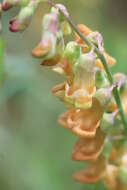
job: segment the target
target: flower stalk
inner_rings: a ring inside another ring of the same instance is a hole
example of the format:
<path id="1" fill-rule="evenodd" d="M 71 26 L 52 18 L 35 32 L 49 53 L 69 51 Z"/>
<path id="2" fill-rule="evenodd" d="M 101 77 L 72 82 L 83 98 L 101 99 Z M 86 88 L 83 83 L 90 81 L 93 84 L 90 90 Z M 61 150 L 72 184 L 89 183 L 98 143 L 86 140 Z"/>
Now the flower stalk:
<path id="1" fill-rule="evenodd" d="M 32 51 L 32 56 L 41 60 L 41 66 L 45 66 L 49 67 L 54 71 L 64 76 L 64 81 L 52 88 L 52 94 L 64 103 L 67 110 L 59 116 L 58 121 L 60 126 L 71 132 L 71 133 L 79 138 L 74 147 L 72 155 L 72 161 L 88 162 L 88 167 L 74 174 L 73 178 L 77 181 L 84 184 L 95 184 L 101 180 L 109 190 L 115 190 L 119 189 L 123 190 L 127 189 L 126 176 L 127 178 L 127 147 L 126 138 L 127 122 L 125 114 L 127 115 L 127 76 L 121 73 L 117 73 L 113 75 L 110 69 L 117 61 L 105 51 L 103 36 L 97 31 L 93 31 L 83 24 L 79 24 L 76 26 L 72 20 L 65 6 L 61 4 L 56 4 L 51 0 L 25 0 L 25 5 L 23 0 L 3 0 L 2 7 L 4 11 L 17 6 L 21 8 L 18 14 L 10 22 L 10 32 L 20 32 L 25 30 L 28 26 L 40 2 L 47 2 L 51 7 L 50 11 L 43 16 L 42 21 L 42 32 L 40 41 Z M 75 33 L 74 40 L 65 43 L 64 37 L 71 34 L 72 28 Z"/>

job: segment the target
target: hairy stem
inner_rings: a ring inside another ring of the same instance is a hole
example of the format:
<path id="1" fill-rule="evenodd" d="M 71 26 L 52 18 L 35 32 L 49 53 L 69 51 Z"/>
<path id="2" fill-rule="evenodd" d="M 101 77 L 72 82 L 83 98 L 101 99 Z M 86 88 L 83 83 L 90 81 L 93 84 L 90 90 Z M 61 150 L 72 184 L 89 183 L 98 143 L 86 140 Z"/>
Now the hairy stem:
<path id="1" fill-rule="evenodd" d="M 88 41 L 88 39 L 79 31 L 77 27 L 74 23 L 69 15 L 65 14 L 65 12 L 61 9 L 57 7 L 62 15 L 63 15 L 68 22 L 72 28 L 80 37 L 89 47 L 94 47 L 96 53 L 103 64 L 106 74 L 107 72 L 108 79 L 111 85 L 115 84 L 114 83 L 113 76 L 109 68 L 105 58 L 104 56 L 95 45 Z M 120 98 L 119 92 L 116 86 L 113 90 L 113 94 L 117 105 L 118 107 L 122 122 L 124 126 L 126 131 L 127 131 L 127 120 L 125 115 L 124 112 Z M 56 7 L 55 2 L 54 4 L 52 0 L 48 0 L 47 2 L 52 6 Z"/>

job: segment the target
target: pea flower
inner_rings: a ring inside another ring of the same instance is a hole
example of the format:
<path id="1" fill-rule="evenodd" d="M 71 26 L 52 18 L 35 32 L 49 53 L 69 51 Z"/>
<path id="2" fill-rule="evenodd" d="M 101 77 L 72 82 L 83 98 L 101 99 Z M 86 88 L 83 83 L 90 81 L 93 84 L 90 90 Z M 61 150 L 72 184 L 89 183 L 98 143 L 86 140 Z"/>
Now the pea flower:
<path id="1" fill-rule="evenodd" d="M 6 11 L 15 6 L 26 6 L 29 2 L 31 0 L 3 0 L 2 7 L 3 10 Z"/>
<path id="2" fill-rule="evenodd" d="M 114 98 L 112 92 L 116 88 L 118 89 L 125 114 L 127 115 L 127 76 L 123 74 L 118 73 L 113 76 L 113 81 L 111 87 L 108 78 L 108 72 L 105 72 L 103 65 L 98 55 L 95 50 L 97 47 L 101 54 L 103 54 L 109 67 L 111 67 L 115 64 L 116 60 L 107 53 L 104 48 L 104 41 L 102 35 L 97 31 L 94 32 L 86 26 L 82 24 L 77 25 L 78 30 L 83 34 L 91 45 L 90 47 L 85 43 L 82 40 L 78 34 L 75 34 L 75 39 L 65 45 L 64 38 L 67 35 L 71 34 L 70 24 L 75 28 L 69 18 L 69 14 L 65 6 L 61 4 L 57 4 L 51 8 L 50 12 L 43 17 L 42 24 L 42 35 L 39 44 L 33 49 L 32 54 L 35 57 L 41 59 L 41 65 L 46 66 L 50 66 L 52 70 L 64 76 L 64 81 L 60 84 L 56 85 L 52 90 L 53 95 L 60 99 L 64 104 L 67 109 L 67 111 L 59 116 L 58 121 L 62 127 L 68 130 L 78 138 L 78 139 L 74 146 L 72 154 L 72 160 L 83 162 L 87 161 L 88 167 L 74 174 L 73 178 L 80 183 L 96 183 L 100 181 L 103 181 L 106 187 L 110 190 L 127 190 L 127 152 L 126 133 L 125 135 L 121 117 Z M 4 0 L 2 4 L 2 9 L 7 10 L 15 6 L 19 6 L 21 9 L 18 15 L 10 21 L 10 30 L 13 32 L 23 31 L 28 26 L 35 11 L 38 5 L 42 1 L 38 0 Z M 68 18 L 66 22 L 64 17 Z M 61 14 L 62 11 L 65 14 Z"/>
<path id="3" fill-rule="evenodd" d="M 62 54 L 64 50 L 64 41 L 63 37 L 64 35 L 68 35 L 72 32 L 71 31 L 69 24 L 67 22 L 63 21 L 63 19 L 60 14 L 57 8 L 57 7 L 62 9 L 67 14 L 68 14 L 66 9 L 63 5 L 57 4 L 55 9 L 54 7 L 53 7 L 50 12 L 50 13 L 44 16 L 42 23 L 42 30 L 43 28 L 42 34 L 42 38 L 39 44 L 33 49 L 32 54 L 34 57 L 43 59 L 42 60 L 42 64 L 41 65 L 51 66 L 55 65 L 60 62 L 61 58 L 62 58 Z"/>
<path id="4" fill-rule="evenodd" d="M 36 9 L 38 4 L 38 1 L 34 1 L 32 0 L 30 1 L 29 1 L 28 5 L 22 8 L 21 9 L 18 15 L 11 19 L 10 24 L 10 31 L 12 32 L 16 32 L 23 31 L 29 24 Z"/>
<path id="5" fill-rule="evenodd" d="M 65 96 L 63 97 L 65 102 L 69 105 L 75 106 L 77 108 L 88 108 L 92 106 L 92 97 L 96 90 L 95 85 L 95 72 L 94 67 L 96 58 L 95 57 L 93 51 L 88 52 L 90 53 L 85 54 L 81 54 L 81 50 L 80 46 L 76 43 L 74 42 L 70 42 L 65 49 L 64 56 L 64 66 L 62 66 L 64 70 L 64 72 L 67 78 L 67 80 L 65 83 Z M 53 92 L 55 92 L 54 90 L 53 88 Z"/>
<path id="6" fill-rule="evenodd" d="M 71 131 L 72 133 L 81 137 L 85 137 L 90 138 L 95 136 L 97 128 L 99 127 L 101 118 L 104 112 L 106 106 L 110 100 L 112 96 L 111 93 L 112 95 L 111 89 L 107 88 L 108 89 L 101 89 L 96 92 L 92 102 L 92 107 L 87 109 L 71 109 L 60 116 L 58 121 L 61 126 Z"/>
<path id="7" fill-rule="evenodd" d="M 96 32 L 91 32 L 93 31 L 86 26 L 82 24 L 80 24 L 77 26 L 80 32 L 89 39 L 93 44 L 93 41 L 95 45 L 98 46 L 99 50 L 100 48 L 103 53 L 108 65 L 111 67 L 116 63 L 116 60 L 108 54 L 107 54 L 103 48 L 103 39 L 100 33 Z M 86 44 L 84 44 L 84 43 L 76 33 L 75 35 L 75 41 L 81 45 L 82 46 L 82 50 L 85 54 L 88 50 L 88 48 Z M 96 67 L 101 68 L 99 69 L 104 70 L 103 67 L 102 63 L 101 63 L 100 59 L 97 59 L 96 62 Z"/>
<path id="8" fill-rule="evenodd" d="M 46 56 L 50 59 L 55 53 L 56 51 L 57 36 L 58 26 L 58 17 L 56 13 L 52 13 L 45 15 L 43 19 L 42 25 L 43 31 L 42 35 L 42 39 L 38 46 L 32 51 L 32 55 L 35 57 L 42 58 Z"/>
<path id="9" fill-rule="evenodd" d="M 100 103 L 95 99 L 93 99 L 93 103 L 91 108 L 82 110 L 83 109 L 71 109 L 60 116 L 58 120 L 59 124 L 63 127 L 69 130 L 74 134 L 84 138 L 84 137 L 91 138 L 95 136 L 97 128 L 99 127 L 101 117 L 102 117 L 104 111 L 104 107 L 100 105 Z"/>

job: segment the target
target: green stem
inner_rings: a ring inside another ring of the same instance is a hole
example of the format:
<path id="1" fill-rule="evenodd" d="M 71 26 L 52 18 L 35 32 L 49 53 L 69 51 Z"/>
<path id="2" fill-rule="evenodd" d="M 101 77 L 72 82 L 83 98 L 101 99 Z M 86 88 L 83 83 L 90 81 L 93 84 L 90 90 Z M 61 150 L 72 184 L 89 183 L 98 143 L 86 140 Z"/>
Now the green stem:
<path id="1" fill-rule="evenodd" d="M 112 74 L 109 68 L 105 58 L 104 56 L 95 45 L 88 41 L 88 39 L 79 31 L 77 27 L 72 20 L 70 16 L 66 15 L 63 10 L 57 7 L 61 13 L 65 18 L 73 29 L 86 44 L 90 47 L 94 47 L 95 51 L 96 52 L 104 67 L 105 71 L 107 74 L 108 79 L 111 85 L 115 84 L 114 83 L 113 75 Z M 127 131 L 127 120 L 125 115 L 124 112 L 121 102 L 119 92 L 116 86 L 113 90 L 113 94 L 117 105 L 118 107 L 122 122 L 124 126 L 126 131 Z M 48 3 L 52 6 L 56 7 L 56 5 L 52 2 L 54 1 L 48 0 Z"/>

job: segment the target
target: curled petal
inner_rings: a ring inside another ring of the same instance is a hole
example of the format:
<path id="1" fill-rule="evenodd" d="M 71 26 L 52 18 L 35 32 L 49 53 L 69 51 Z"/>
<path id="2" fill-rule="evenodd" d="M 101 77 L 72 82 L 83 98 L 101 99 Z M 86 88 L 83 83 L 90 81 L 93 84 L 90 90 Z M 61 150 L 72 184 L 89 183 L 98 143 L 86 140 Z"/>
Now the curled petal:
<path id="1" fill-rule="evenodd" d="M 93 105 L 90 109 L 84 110 L 77 109 L 73 110 L 70 110 L 66 112 L 60 116 L 58 121 L 61 126 L 68 129 L 69 130 L 74 134 L 79 136 L 82 137 L 91 138 L 95 136 L 97 128 L 99 127 L 99 123 L 103 113 L 103 109 L 100 105 L 96 100 L 93 100 Z"/>
<path id="2" fill-rule="evenodd" d="M 101 153 L 103 148 L 104 141 L 105 135 L 98 129 L 96 134 L 95 137 L 91 138 L 92 139 L 84 138 L 80 138 L 75 145 L 74 150 L 72 154 L 72 160 L 79 161 L 97 160 L 97 159 Z"/>
<path id="3" fill-rule="evenodd" d="M 101 180 L 104 174 L 105 168 L 105 162 L 104 158 L 99 158 L 97 161 L 90 164 L 89 164 L 88 168 L 74 174 L 73 177 L 75 180 L 81 183 L 89 184 L 96 183 Z"/>
<path id="4" fill-rule="evenodd" d="M 61 100 L 64 100 L 65 92 L 65 83 L 61 83 L 63 84 L 60 84 L 54 87 L 52 90 L 53 95 L 57 97 Z"/>

